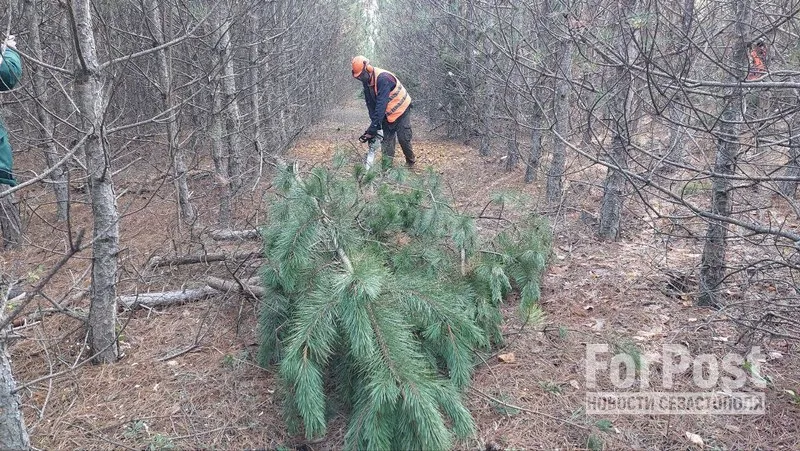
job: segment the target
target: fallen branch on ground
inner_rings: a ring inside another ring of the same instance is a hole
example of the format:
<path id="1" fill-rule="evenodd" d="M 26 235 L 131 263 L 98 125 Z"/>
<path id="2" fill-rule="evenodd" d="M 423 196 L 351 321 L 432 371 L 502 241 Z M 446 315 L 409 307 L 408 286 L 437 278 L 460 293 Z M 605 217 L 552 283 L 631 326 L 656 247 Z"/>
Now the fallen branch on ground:
<path id="1" fill-rule="evenodd" d="M 508 408 L 544 417 L 585 430 L 591 430 L 591 428 L 581 424 L 576 423 L 567 419 L 561 418 L 542 412 L 507 403 L 501 400 L 487 394 L 480 390 L 470 386 L 470 390 L 471 390 L 490 401 Z"/>
<path id="2" fill-rule="evenodd" d="M 171 257 L 165 257 L 155 256 L 150 260 L 149 265 L 152 268 L 166 266 L 176 266 L 181 265 L 202 263 L 206 264 L 216 262 L 232 260 L 247 260 L 252 258 L 261 257 L 261 251 L 253 251 L 251 252 L 239 252 L 231 254 L 214 254 L 190 255 Z"/>
<path id="3" fill-rule="evenodd" d="M 128 309 L 133 309 L 139 307 L 155 308 L 198 301 L 209 297 L 218 294 L 218 291 L 211 287 L 206 287 L 195 289 L 178 291 L 151 293 L 141 293 L 134 295 L 127 295 L 118 297 L 118 304 Z"/>
<path id="4" fill-rule="evenodd" d="M 261 232 L 257 229 L 249 229 L 247 230 L 214 230 L 209 233 L 212 239 L 219 241 L 257 240 L 261 238 Z"/>
<path id="5" fill-rule="evenodd" d="M 234 281 L 226 280 L 211 276 L 206 278 L 207 285 L 222 292 L 236 292 L 248 295 L 255 299 L 259 299 L 265 294 L 265 290 L 262 287 L 253 285 L 241 285 Z"/>

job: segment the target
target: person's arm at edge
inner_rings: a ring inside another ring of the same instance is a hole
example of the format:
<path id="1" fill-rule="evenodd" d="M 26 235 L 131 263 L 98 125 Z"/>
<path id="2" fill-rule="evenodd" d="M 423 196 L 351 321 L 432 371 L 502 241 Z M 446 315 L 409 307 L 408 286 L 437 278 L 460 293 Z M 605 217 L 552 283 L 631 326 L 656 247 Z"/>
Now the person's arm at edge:
<path id="1" fill-rule="evenodd" d="M 19 54 L 13 48 L 8 48 L 4 51 L 2 64 L 0 64 L 0 91 L 7 91 L 13 89 L 22 76 L 22 66 Z"/>

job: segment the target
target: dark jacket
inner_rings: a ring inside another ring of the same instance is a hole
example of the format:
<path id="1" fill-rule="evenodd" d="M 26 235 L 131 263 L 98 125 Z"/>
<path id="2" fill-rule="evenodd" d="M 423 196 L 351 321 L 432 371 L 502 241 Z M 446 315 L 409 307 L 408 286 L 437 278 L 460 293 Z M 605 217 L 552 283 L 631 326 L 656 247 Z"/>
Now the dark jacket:
<path id="1" fill-rule="evenodd" d="M 377 97 L 373 88 L 368 81 L 362 81 L 364 92 L 364 96 L 371 121 L 368 131 L 373 135 L 382 127 L 382 123 L 385 116 L 390 94 L 392 90 L 396 87 L 397 80 L 389 73 L 383 72 L 377 78 Z"/>
<path id="2" fill-rule="evenodd" d="M 22 76 L 22 68 L 20 56 L 15 50 L 8 48 L 3 55 L 3 61 L 0 65 L 0 91 L 6 91 L 14 88 L 19 80 Z M 14 186 L 18 183 L 13 178 L 12 150 L 8 138 L 8 133 L 4 123 L 0 120 L 0 184 L 4 184 Z"/>

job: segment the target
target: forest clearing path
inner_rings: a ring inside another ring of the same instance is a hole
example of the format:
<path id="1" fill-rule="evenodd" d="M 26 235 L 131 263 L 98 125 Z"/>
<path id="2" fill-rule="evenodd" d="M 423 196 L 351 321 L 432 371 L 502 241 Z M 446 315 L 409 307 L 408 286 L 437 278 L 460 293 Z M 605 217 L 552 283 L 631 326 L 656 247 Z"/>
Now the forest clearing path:
<path id="1" fill-rule="evenodd" d="M 443 137 L 443 133 L 423 119 L 421 112 L 412 110 L 413 147 L 417 160 L 416 167 L 420 170 L 430 167 L 443 176 L 458 206 L 467 212 L 477 214 L 484 205 L 479 202 L 487 199 L 486 193 L 512 189 L 531 192 L 531 185 L 523 184 L 521 167 L 507 172 L 499 158 L 482 158 L 467 144 Z M 318 124 L 302 135 L 289 154 L 290 158 L 312 165 L 329 164 L 337 150 L 343 151 L 357 161 L 366 155 L 367 145 L 359 142 L 358 138 L 369 124 L 369 117 L 363 99 L 352 97 L 339 107 L 326 113 Z M 403 156 L 398 144 L 394 164 L 403 164 Z"/>

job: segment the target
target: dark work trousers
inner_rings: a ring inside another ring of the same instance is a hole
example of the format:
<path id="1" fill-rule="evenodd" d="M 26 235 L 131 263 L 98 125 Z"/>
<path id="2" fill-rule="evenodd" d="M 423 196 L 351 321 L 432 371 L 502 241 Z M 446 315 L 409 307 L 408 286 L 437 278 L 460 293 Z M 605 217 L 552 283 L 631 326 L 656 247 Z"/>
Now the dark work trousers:
<path id="1" fill-rule="evenodd" d="M 382 153 L 390 159 L 394 158 L 396 142 L 398 140 L 405 157 L 407 164 L 414 164 L 416 159 L 412 149 L 412 130 L 410 120 L 411 106 L 394 123 L 390 123 L 384 118 L 382 127 L 384 134 L 382 145 Z"/>

